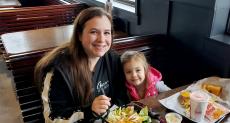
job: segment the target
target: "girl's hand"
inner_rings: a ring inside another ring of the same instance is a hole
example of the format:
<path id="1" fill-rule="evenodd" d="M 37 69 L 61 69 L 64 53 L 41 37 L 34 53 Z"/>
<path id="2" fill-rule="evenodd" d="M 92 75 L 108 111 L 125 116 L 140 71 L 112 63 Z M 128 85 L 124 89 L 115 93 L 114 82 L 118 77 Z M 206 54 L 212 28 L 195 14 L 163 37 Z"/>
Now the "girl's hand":
<path id="1" fill-rule="evenodd" d="M 93 111 L 98 114 L 100 115 L 106 112 L 109 107 L 110 107 L 111 104 L 110 101 L 112 99 L 104 95 L 101 95 L 97 97 L 93 100 L 92 107 L 91 106 L 92 110 Z"/>

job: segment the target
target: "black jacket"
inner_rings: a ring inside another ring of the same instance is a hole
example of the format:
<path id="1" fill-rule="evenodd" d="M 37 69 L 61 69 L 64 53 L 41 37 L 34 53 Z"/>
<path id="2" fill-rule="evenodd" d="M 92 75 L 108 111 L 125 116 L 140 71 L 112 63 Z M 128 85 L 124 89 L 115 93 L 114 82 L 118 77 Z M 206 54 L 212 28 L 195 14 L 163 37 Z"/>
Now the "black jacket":
<path id="1" fill-rule="evenodd" d="M 85 122 L 89 122 L 91 120 L 95 118 L 91 110 L 91 104 L 87 104 L 83 106 L 79 106 L 79 98 L 75 93 L 74 95 L 73 85 L 71 85 L 71 78 L 67 75 L 70 73 L 64 72 L 63 71 L 64 67 L 67 67 L 62 65 L 62 62 L 66 62 L 68 59 L 68 55 L 65 53 L 61 53 L 60 55 L 51 66 L 52 67 L 48 68 L 53 70 L 53 76 L 50 82 L 50 89 L 48 97 L 49 99 L 50 113 L 49 117 L 52 119 L 59 118 L 67 119 L 75 112 L 79 110 L 84 112 Z M 126 104 L 129 102 L 125 86 L 125 80 L 120 60 L 119 56 L 115 53 L 111 51 L 109 51 L 105 56 L 101 57 L 96 65 L 96 67 L 95 71 L 92 76 L 93 83 L 94 89 L 94 93 L 95 97 L 100 95 L 102 94 L 101 89 L 105 90 L 106 95 L 112 98 L 112 104 L 115 104 L 119 106 Z"/>

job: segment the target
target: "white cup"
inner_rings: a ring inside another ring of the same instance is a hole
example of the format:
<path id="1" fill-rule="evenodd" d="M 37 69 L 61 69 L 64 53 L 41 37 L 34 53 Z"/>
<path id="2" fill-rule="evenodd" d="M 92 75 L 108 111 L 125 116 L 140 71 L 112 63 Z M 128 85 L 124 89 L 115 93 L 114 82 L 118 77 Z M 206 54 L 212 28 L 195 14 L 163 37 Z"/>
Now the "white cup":
<path id="1" fill-rule="evenodd" d="M 206 93 L 200 90 L 199 91 L 195 91 L 190 94 L 190 118 L 193 120 L 197 122 L 202 122 L 204 119 L 207 108 L 209 97 L 210 96 Z"/>
<path id="2" fill-rule="evenodd" d="M 177 113 L 171 112 L 172 113 L 167 113 L 165 116 L 166 122 L 169 123 L 181 123 L 182 121 L 182 116 L 181 115 Z"/>

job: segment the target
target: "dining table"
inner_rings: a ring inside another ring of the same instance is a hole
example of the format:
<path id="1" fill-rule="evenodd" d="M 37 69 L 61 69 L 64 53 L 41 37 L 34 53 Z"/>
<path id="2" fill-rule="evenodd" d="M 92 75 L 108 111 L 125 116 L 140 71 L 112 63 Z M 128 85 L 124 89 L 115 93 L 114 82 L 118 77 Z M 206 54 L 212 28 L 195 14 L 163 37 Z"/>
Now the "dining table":
<path id="1" fill-rule="evenodd" d="M 159 93 L 157 96 L 153 96 L 142 99 L 136 102 L 134 102 L 134 104 L 136 103 L 141 106 L 143 106 L 141 107 L 147 106 L 151 112 L 157 112 L 155 113 L 160 114 L 161 120 L 164 120 L 160 122 L 166 123 L 164 116 L 167 114 L 165 113 L 171 112 L 173 111 L 171 111 L 162 105 L 159 101 L 160 100 L 166 98 L 170 96 L 187 88 L 190 85 L 185 85 L 183 86 L 172 89 L 171 90 Z M 182 123 L 189 123 L 191 122 L 187 119 L 183 118 L 183 119 Z M 191 123 L 193 123 L 192 121 Z"/>
<path id="2" fill-rule="evenodd" d="M 190 84 L 188 85 L 184 85 L 170 90 L 165 92 L 163 92 L 156 96 L 153 96 L 137 101 L 137 104 L 143 107 L 143 106 L 147 106 L 151 112 L 159 113 L 161 118 L 163 121 L 160 122 L 166 123 L 165 119 L 165 115 L 170 112 L 176 112 L 174 111 L 173 111 L 169 109 L 168 109 L 162 105 L 159 101 L 160 100 L 168 97 L 174 95 L 174 94 L 183 90 L 187 88 Z M 214 123 L 229 123 L 230 114 L 228 114 L 219 120 Z M 183 116 L 183 118 L 182 123 L 194 123 L 194 122 L 187 118 Z"/>
<path id="3" fill-rule="evenodd" d="M 10 55 L 16 54 L 20 54 L 28 52 L 35 51 L 43 49 L 52 48 L 61 45 L 61 44 L 66 42 L 69 40 L 72 33 L 73 27 L 73 25 L 64 25 L 66 26 L 61 26 L 46 28 L 38 29 L 23 31 L 16 32 L 3 34 L 1 37 L 2 38 L 2 42 L 4 46 L 6 53 Z"/>
<path id="4" fill-rule="evenodd" d="M 21 3 L 17 0 L 0 0 L 0 8 L 9 8 L 20 7 L 21 5 Z"/>

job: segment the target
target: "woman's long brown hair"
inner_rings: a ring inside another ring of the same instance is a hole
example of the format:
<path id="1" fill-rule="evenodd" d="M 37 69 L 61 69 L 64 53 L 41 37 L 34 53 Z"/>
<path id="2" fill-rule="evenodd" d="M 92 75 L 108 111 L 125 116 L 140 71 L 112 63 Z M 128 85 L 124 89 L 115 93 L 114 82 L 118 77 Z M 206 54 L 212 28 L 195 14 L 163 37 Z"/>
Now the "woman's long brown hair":
<path id="1" fill-rule="evenodd" d="M 89 103 L 92 99 L 93 95 L 92 84 L 92 74 L 89 68 L 89 64 L 88 57 L 84 50 L 80 40 L 79 41 L 79 36 L 82 35 L 85 25 L 86 22 L 95 17 L 100 16 L 98 17 L 105 16 L 110 20 L 112 26 L 112 16 L 103 9 L 98 7 L 92 7 L 82 11 L 77 17 L 74 22 L 74 27 L 73 34 L 71 38 L 70 42 L 56 48 L 43 57 L 36 65 L 34 74 L 35 78 L 35 82 L 41 91 L 43 87 L 43 82 L 47 71 L 46 70 L 49 65 L 53 63 L 55 59 L 63 50 L 67 49 L 68 53 L 70 57 L 69 59 L 65 59 L 65 62 L 62 63 L 62 66 L 66 67 L 66 70 L 64 67 L 64 72 L 69 73 L 69 78 L 72 86 L 73 85 L 74 85 L 73 89 L 80 100 L 82 106 Z M 112 32 L 113 34 L 113 28 L 111 28 Z"/>

